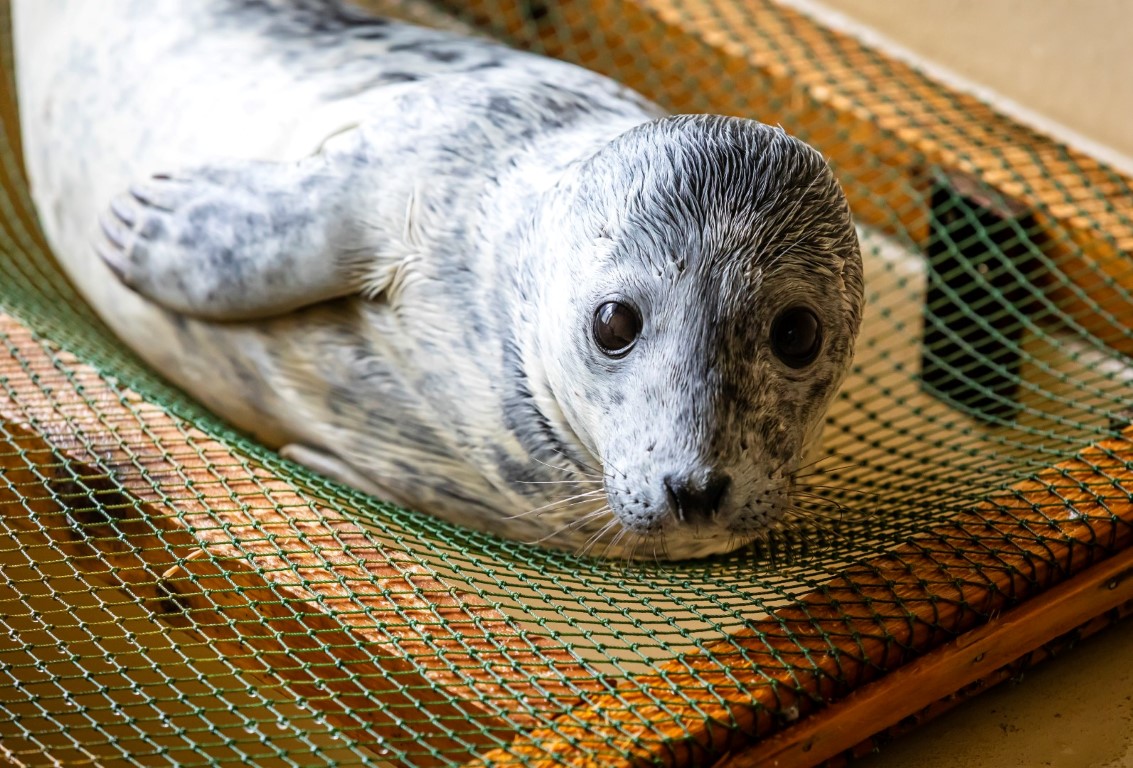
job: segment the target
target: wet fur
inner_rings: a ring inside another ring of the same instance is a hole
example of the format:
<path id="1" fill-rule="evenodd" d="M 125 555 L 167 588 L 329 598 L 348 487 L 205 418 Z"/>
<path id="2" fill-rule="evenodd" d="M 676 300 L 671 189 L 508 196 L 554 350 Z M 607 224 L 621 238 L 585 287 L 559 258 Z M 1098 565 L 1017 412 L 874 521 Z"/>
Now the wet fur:
<path id="1" fill-rule="evenodd" d="M 485 42 L 366 17 L 336 3 L 317 0 L 106 0 L 16 0 L 15 15 L 21 108 L 33 194 L 52 245 L 88 300 L 134 349 L 215 411 L 274 445 L 294 445 L 317 466 L 402 503 L 513 538 L 618 555 L 661 540 L 665 556 L 680 558 L 725 551 L 762 532 L 789 504 L 791 478 L 849 364 L 863 301 L 860 255 L 844 198 L 819 154 L 780 131 L 751 121 L 711 116 L 667 117 L 643 98 L 594 73 Z M 701 531 L 681 523 L 665 503 L 664 473 L 722 468 L 734 477 L 728 504 Z M 777 361 L 767 344 L 771 323 L 781 308 L 804 301 L 822 316 L 827 346 L 815 366 L 796 372 Z M 638 302 L 647 321 L 637 349 L 619 362 L 598 353 L 589 334 L 596 302 L 615 294 Z M 126 283 L 170 310 L 135 295 L 92 253 L 96 242 Z"/>

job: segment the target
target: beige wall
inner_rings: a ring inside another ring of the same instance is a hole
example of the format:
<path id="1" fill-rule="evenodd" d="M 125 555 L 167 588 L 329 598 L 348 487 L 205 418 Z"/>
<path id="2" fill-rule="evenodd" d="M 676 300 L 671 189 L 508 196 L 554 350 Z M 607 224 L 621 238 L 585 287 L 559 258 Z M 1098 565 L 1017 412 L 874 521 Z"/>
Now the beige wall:
<path id="1" fill-rule="evenodd" d="M 1133 159 L 1133 0 L 813 0 L 809 4 L 835 10 L 871 28 L 918 55 L 934 61 L 962 77 L 989 88 L 1091 140 Z"/>

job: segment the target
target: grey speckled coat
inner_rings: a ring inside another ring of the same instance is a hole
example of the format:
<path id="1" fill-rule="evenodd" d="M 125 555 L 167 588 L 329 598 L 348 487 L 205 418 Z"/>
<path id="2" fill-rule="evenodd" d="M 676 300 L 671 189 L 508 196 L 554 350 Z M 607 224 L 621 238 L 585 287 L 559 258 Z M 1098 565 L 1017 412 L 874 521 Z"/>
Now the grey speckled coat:
<path id="1" fill-rule="evenodd" d="M 860 254 L 843 195 L 820 156 L 800 142 L 754 121 L 707 116 L 667 118 L 643 98 L 594 73 L 485 42 L 361 16 L 329 0 L 16 0 L 14 9 L 20 105 L 33 195 L 50 242 L 81 291 L 117 334 L 162 372 L 218 413 L 320 471 L 396 501 L 506 536 L 616 555 L 700 556 L 736 547 L 791 510 L 792 476 L 850 362 L 862 301 Z M 595 342 L 595 314 L 612 301 L 639 318 L 632 349 L 613 357 Z M 802 307 L 818 352 L 802 366 L 782 354 L 807 333 L 783 327 Z"/>

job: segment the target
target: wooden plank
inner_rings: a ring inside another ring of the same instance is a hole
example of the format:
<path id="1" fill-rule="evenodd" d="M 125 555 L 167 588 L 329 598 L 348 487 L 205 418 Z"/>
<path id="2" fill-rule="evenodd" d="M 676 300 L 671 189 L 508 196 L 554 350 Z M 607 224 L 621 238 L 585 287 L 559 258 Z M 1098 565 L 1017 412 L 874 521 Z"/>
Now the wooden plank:
<path id="1" fill-rule="evenodd" d="M 1085 620 L 1118 608 L 1133 599 L 1133 549 L 1128 549 L 1091 568 L 983 626 L 966 633 L 929 654 L 857 690 L 825 710 L 747 750 L 721 760 L 715 768 L 750 768 L 772 765 L 782 768 L 808 768 L 834 757 L 858 744 L 863 734 L 884 730 L 955 692 L 982 679 L 1081 625 Z"/>
<path id="2" fill-rule="evenodd" d="M 705 645 L 702 652 L 658 664 L 658 673 L 630 680 L 556 720 L 552 725 L 526 734 L 508 747 L 488 753 L 480 764 L 496 766 L 627 766 L 652 762 L 670 766 L 700 766 L 736 752 L 884 675 L 1133 544 L 1133 435 L 1133 428 L 1049 469 L 887 552 L 850 568 L 795 603 L 723 641 Z M 997 649 L 997 665 L 1031 650 L 1029 625 L 1006 619 L 1013 643 Z M 924 704 L 915 685 L 893 689 L 892 709 L 912 713 Z M 964 650 L 975 634 L 960 640 L 954 647 L 964 663 L 972 663 Z M 1129 581 L 1122 575 L 1118 580 L 1123 596 Z M 1118 574 L 1130 566 L 1122 559 Z M 1089 608 L 1106 610 L 1100 601 Z"/>
<path id="3" fill-rule="evenodd" d="M 1063 635 L 1027 653 L 990 674 L 949 693 L 926 707 L 905 717 L 897 724 L 870 736 L 839 756 L 826 761 L 825 768 L 836 768 L 854 759 L 874 753 L 878 748 L 965 703 L 995 686 L 1007 681 L 1020 679 L 1028 671 L 1050 659 L 1074 648 L 1083 641 L 1133 615 L 1133 601 L 1128 601 L 1089 620 Z"/>
<path id="4" fill-rule="evenodd" d="M 1065 277 L 1048 276 L 1042 285 L 1063 314 L 1107 344 L 1133 355 L 1133 179 L 1010 119 L 979 99 L 934 81 L 908 65 L 878 54 L 849 36 L 831 30 L 795 10 L 769 0 L 563 0 L 541 4 L 536 18 L 487 0 L 446 4 L 513 40 L 601 71 L 678 111 L 705 111 L 743 115 L 778 123 L 815 144 L 828 156 L 844 185 L 858 221 L 923 245 L 929 239 L 927 196 L 931 168 L 969 176 L 1031 213 L 1041 234 L 1035 238 Z"/>
<path id="5" fill-rule="evenodd" d="M 363 744 L 385 744 L 413 752 L 415 765 L 436 762 L 432 754 L 465 754 L 471 748 L 507 742 L 518 727 L 534 724 L 541 712 L 558 712 L 582 692 L 602 689 L 594 675 L 556 641 L 525 629 L 479 596 L 447 583 L 409 553 L 382 542 L 355 521 L 314 502 L 285 481 L 128 391 L 112 390 L 95 371 L 38 340 L 11 318 L 0 314 L 0 482 L 19 502 L 0 504 L 7 525 L 50 536 L 53 545 L 93 581 L 119 587 L 143 599 L 171 624 L 192 630 L 238 667 L 282 681 L 336 726 Z"/>

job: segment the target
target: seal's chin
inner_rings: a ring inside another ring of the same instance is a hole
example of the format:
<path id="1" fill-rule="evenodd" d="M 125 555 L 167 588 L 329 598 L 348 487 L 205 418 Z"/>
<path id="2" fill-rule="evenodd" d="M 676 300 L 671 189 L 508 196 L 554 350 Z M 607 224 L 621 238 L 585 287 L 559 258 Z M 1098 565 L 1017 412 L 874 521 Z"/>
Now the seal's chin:
<path id="1" fill-rule="evenodd" d="M 609 557 L 634 560 L 678 560 L 699 558 L 728 553 L 751 542 L 758 534 L 740 535 L 735 532 L 730 516 L 721 515 L 713 519 L 699 518 L 684 520 L 677 510 L 665 511 L 655 516 L 641 515 L 639 509 L 620 509 L 611 505 L 612 517 L 617 520 L 616 531 L 609 536 L 611 545 L 607 551 Z"/>
<path id="2" fill-rule="evenodd" d="M 669 547 L 670 557 L 675 560 L 692 559 L 727 554 L 751 542 L 755 537 L 743 537 L 728 533 L 721 533 L 708 538 L 683 538 L 679 545 L 673 545 Z"/>
<path id="3" fill-rule="evenodd" d="M 686 560 L 725 554 L 749 543 L 755 536 L 739 536 L 719 525 L 693 527 L 678 523 L 648 531 L 637 531 L 627 528 L 625 534 L 620 537 L 616 546 L 610 549 L 609 556 L 640 561 Z"/>

